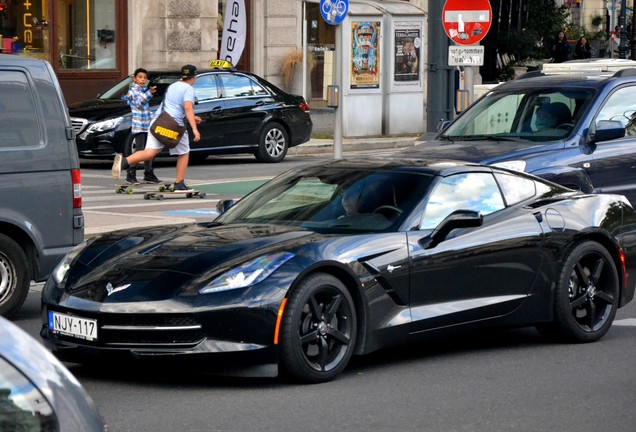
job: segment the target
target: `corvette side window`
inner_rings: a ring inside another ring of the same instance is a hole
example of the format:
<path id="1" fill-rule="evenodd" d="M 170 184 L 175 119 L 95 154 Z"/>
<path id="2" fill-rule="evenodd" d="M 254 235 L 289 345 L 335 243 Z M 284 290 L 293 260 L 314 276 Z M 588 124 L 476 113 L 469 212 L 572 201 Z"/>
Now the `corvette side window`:
<path id="1" fill-rule="evenodd" d="M 464 173 L 450 176 L 443 179 L 435 186 L 429 198 L 424 211 L 420 229 L 433 229 L 445 218 L 456 210 L 472 210 L 479 211 L 483 216 L 492 213 L 505 207 L 501 192 L 491 173 Z"/>
<path id="2" fill-rule="evenodd" d="M 530 179 L 499 173 L 496 173 L 495 176 L 502 190 L 507 205 L 509 206 L 532 197 L 536 194 L 535 182 Z"/>

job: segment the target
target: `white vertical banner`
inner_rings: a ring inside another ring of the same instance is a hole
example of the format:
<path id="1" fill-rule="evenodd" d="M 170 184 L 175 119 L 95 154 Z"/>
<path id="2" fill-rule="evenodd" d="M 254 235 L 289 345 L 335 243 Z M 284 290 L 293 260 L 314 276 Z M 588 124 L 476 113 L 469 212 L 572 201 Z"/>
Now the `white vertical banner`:
<path id="1" fill-rule="evenodd" d="M 220 50 L 220 55 L 219 59 L 228 61 L 233 65 L 237 64 L 241 56 L 245 46 L 246 38 L 246 18 L 247 12 L 245 8 L 244 0 L 226 0 L 225 4 L 223 20 L 223 27 L 222 40 Z"/>

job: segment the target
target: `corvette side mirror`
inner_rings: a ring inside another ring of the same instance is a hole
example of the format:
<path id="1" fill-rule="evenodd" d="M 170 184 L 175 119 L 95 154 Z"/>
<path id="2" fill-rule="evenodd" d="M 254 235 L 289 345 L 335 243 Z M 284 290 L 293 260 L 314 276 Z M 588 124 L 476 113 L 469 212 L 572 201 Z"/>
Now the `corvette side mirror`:
<path id="1" fill-rule="evenodd" d="M 456 210 L 444 219 L 433 231 L 429 237 L 421 240 L 422 247 L 429 249 L 434 247 L 446 239 L 449 233 L 455 229 L 481 226 L 483 223 L 483 217 L 480 212 L 469 210 Z"/>

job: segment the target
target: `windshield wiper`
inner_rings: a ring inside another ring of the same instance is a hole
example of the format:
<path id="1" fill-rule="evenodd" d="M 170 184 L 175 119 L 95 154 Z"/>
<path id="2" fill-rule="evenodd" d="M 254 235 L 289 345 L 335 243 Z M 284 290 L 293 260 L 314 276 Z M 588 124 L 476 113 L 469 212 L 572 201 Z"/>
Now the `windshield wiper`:
<path id="1" fill-rule="evenodd" d="M 521 139 L 518 137 L 507 136 L 495 135 L 471 135 L 473 136 L 454 137 L 463 141 L 518 141 Z"/>

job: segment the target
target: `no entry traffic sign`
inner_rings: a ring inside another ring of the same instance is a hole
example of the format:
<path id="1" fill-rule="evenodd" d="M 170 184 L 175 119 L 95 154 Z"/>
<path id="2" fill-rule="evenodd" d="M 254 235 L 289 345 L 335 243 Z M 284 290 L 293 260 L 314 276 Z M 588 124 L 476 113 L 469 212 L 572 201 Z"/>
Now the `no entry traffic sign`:
<path id="1" fill-rule="evenodd" d="M 484 38 L 490 28 L 492 20 L 492 9 L 489 0 L 446 0 L 442 14 L 442 19 L 445 31 L 449 38 L 456 43 L 463 45 L 469 45 L 476 44 Z"/>

